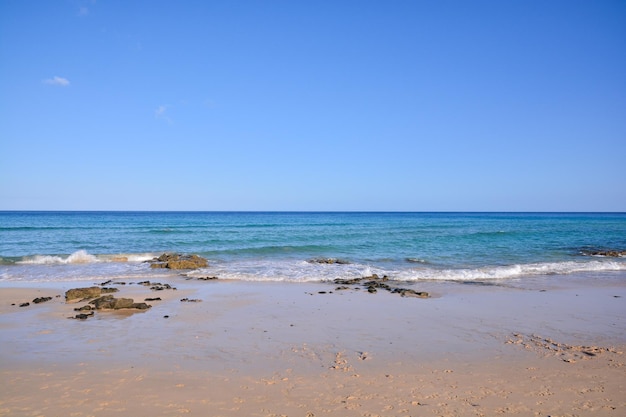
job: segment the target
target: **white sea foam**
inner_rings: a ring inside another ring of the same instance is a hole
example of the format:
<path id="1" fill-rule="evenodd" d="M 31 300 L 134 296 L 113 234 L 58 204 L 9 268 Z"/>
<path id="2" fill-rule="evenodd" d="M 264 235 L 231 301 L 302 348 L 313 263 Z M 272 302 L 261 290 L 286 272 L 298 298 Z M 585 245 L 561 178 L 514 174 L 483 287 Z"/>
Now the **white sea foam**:
<path id="1" fill-rule="evenodd" d="M 351 278 L 367 276 L 377 273 L 383 273 L 382 269 L 360 264 L 320 264 L 295 260 L 286 261 L 262 260 L 251 260 L 222 263 L 209 260 L 209 267 L 187 274 L 191 276 L 212 275 L 224 279 L 251 281 L 311 282 L 316 281 L 331 281 L 338 278 Z"/>
<path id="2" fill-rule="evenodd" d="M 604 262 L 600 261 L 518 264 L 506 266 L 496 266 L 473 268 L 446 269 L 428 268 L 417 268 L 394 270 L 363 264 L 349 264 L 345 265 L 333 264 L 316 264 L 303 261 L 272 261 L 259 260 L 255 261 L 241 261 L 225 263 L 211 262 L 209 267 L 193 273 L 191 275 L 213 275 L 225 279 L 252 281 L 283 281 L 287 282 L 328 281 L 371 276 L 373 274 L 380 276 L 386 275 L 391 279 L 403 281 L 418 281 L 425 280 L 448 281 L 464 281 L 498 279 L 514 279 L 526 276 L 549 275 L 561 275 L 579 273 L 613 271 L 626 271 L 626 263 L 619 261 Z"/>
<path id="3" fill-rule="evenodd" d="M 609 262 L 594 261 L 588 262 L 572 262 L 518 264 L 507 266 L 501 266 L 485 267 L 470 269 L 417 269 L 400 271 L 395 278 L 402 280 L 452 280 L 457 281 L 474 280 L 497 279 L 506 279 L 517 278 L 525 276 L 548 275 L 560 275 L 585 272 L 621 271 L 626 269 L 626 263 L 617 261 Z"/>

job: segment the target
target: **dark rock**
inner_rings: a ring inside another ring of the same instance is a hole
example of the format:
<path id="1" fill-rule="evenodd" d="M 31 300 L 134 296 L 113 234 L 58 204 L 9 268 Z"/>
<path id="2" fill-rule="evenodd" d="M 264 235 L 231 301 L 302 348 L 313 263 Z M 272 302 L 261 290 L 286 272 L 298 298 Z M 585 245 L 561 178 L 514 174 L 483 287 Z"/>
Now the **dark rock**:
<path id="1" fill-rule="evenodd" d="M 75 310 L 73 311 L 90 311 L 92 310 L 92 306 L 88 304 L 78 308 L 73 309 Z"/>
<path id="2" fill-rule="evenodd" d="M 20 304 L 19 303 L 19 307 L 26 307 L 30 305 L 30 303 L 29 302 L 25 302 Z"/>
<path id="3" fill-rule="evenodd" d="M 106 295 L 98 298 L 90 302 L 96 310 L 105 309 L 112 309 L 129 308 L 134 303 L 133 299 L 127 298 L 116 298 L 110 295 Z"/>
<path id="4" fill-rule="evenodd" d="M 333 258 L 316 258 L 308 261 L 309 263 L 328 264 L 338 264 L 342 265 L 349 264 L 349 262 L 344 260 Z"/>
<path id="5" fill-rule="evenodd" d="M 110 295 L 106 295 L 98 298 L 90 302 L 96 310 L 113 309 L 111 310 L 128 309 L 137 309 L 142 310 L 152 307 L 144 303 L 134 303 L 134 300 L 129 298 L 116 298 Z"/>
<path id="6" fill-rule="evenodd" d="M 383 281 L 388 281 L 389 279 L 386 275 L 381 278 L 376 274 L 372 274 L 371 276 L 362 278 L 365 280 L 373 280 L 377 281 L 379 280 L 385 282 Z"/>
<path id="7" fill-rule="evenodd" d="M 359 284 L 370 293 L 375 294 L 380 288 L 393 293 L 399 294 L 404 297 L 409 297 L 428 298 L 429 294 L 426 292 L 420 292 L 410 289 L 393 287 L 387 283 L 390 279 L 386 275 L 381 278 L 376 274 L 372 274 L 372 275 L 365 277 L 350 279 L 335 279 L 333 282 L 341 285 L 335 289 L 338 290 L 343 290 L 348 289 L 347 285 Z M 353 290 L 359 290 L 359 287 L 354 287 Z"/>
<path id="8" fill-rule="evenodd" d="M 193 269 L 202 268 L 208 266 L 208 260 L 197 255 L 168 254 L 164 254 L 148 262 L 150 263 L 152 268 L 164 268 L 180 270 L 181 269 Z"/>
<path id="9" fill-rule="evenodd" d="M 52 297 L 38 297 L 33 300 L 33 303 L 37 304 L 45 302 L 52 300 Z"/>
<path id="10" fill-rule="evenodd" d="M 584 250 L 582 251 L 583 255 L 591 256 L 612 257 L 622 257 L 626 256 L 626 250 Z"/>
<path id="11" fill-rule="evenodd" d="M 401 288 L 396 288 L 391 291 L 393 293 L 398 293 L 403 297 L 411 297 L 424 298 L 428 298 L 430 293 L 426 292 L 419 292 L 411 289 Z"/>
<path id="12" fill-rule="evenodd" d="M 86 299 L 90 299 L 95 298 L 100 296 L 104 293 L 111 293 L 119 291 L 114 288 L 103 288 L 95 286 L 93 287 L 81 288 L 77 288 L 68 290 L 65 294 L 66 301 L 71 301 L 77 299 L 81 300 Z"/>
<path id="13" fill-rule="evenodd" d="M 198 277 L 197 280 L 207 281 L 212 280 L 216 280 L 219 278 L 214 276 L 212 277 Z"/>
<path id="14" fill-rule="evenodd" d="M 175 290 L 177 289 L 173 287 L 172 287 L 168 284 L 157 284 L 150 287 L 151 290 L 160 291 L 168 289 Z"/>
<path id="15" fill-rule="evenodd" d="M 335 279 L 334 282 L 335 284 L 346 285 L 352 285 L 360 283 L 361 281 L 365 279 L 366 278 L 355 278 L 351 279 Z"/>
<path id="16" fill-rule="evenodd" d="M 144 302 L 145 301 L 159 301 L 163 300 L 159 297 L 155 297 L 153 298 L 145 298 Z"/>
<path id="17" fill-rule="evenodd" d="M 74 319 L 84 320 L 88 319 L 88 318 L 93 316 L 94 314 L 93 310 L 92 312 L 88 313 L 83 313 L 75 315 Z"/>
<path id="18" fill-rule="evenodd" d="M 390 286 L 382 282 L 374 280 L 375 281 L 369 281 L 364 283 L 363 285 L 367 287 L 379 288 L 389 290 L 391 290 Z"/>

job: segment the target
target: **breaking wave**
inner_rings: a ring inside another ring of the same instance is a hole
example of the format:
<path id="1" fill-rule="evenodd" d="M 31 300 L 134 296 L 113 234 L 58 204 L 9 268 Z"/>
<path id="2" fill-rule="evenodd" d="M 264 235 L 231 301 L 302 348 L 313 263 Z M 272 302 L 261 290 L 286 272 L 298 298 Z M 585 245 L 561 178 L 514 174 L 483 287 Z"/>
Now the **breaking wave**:
<path id="1" fill-rule="evenodd" d="M 28 256 L 16 261 L 15 264 L 32 265 L 52 265 L 75 264 L 85 264 L 105 262 L 142 262 L 151 259 L 156 255 L 152 254 L 126 254 L 104 255 L 93 255 L 84 250 L 79 250 L 67 256 L 55 255 L 40 255 Z"/>
<path id="2" fill-rule="evenodd" d="M 51 255 L 36 255 L 31 257 L 27 257 L 22 260 L 15 262 L 18 264 L 30 264 L 34 265 L 57 264 L 82 264 L 100 262 L 100 260 L 95 256 L 90 254 L 84 250 L 79 250 L 66 257 Z"/>

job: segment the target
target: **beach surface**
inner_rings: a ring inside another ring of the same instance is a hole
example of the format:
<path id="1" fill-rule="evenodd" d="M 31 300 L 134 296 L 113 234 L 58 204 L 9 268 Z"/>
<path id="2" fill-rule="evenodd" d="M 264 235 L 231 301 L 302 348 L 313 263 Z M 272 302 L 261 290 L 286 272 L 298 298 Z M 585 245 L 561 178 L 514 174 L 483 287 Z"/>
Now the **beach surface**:
<path id="1" fill-rule="evenodd" d="M 383 290 L 373 294 L 355 284 L 339 291 L 333 283 L 296 283 L 202 280 L 174 277 L 166 282 L 175 289 L 156 290 L 134 282 L 112 282 L 107 286 L 119 289 L 115 296 L 132 298 L 137 302 L 159 297 L 148 310 L 98 311 L 87 320 L 73 319 L 82 303 L 66 303 L 64 293 L 71 288 L 94 286 L 95 282 L 25 283 L 2 282 L 0 289 L 0 415 L 5 416 L 317 416 L 482 416 L 505 415 L 534 416 L 624 416 L 626 407 L 626 276 L 596 274 L 531 278 L 521 281 L 421 282 L 411 284 L 412 289 L 429 292 L 430 298 L 403 297 Z M 37 305 L 31 301 L 38 297 L 53 297 Z"/>

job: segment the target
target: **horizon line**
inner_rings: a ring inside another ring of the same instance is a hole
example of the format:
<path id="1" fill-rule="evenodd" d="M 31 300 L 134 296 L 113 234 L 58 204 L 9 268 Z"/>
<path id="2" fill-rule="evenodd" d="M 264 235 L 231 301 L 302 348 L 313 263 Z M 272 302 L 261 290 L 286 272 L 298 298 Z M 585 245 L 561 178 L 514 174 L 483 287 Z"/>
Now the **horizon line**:
<path id="1" fill-rule="evenodd" d="M 610 210 L 604 211 L 600 210 L 586 211 L 575 210 L 569 211 L 558 210 L 554 211 L 546 210 L 523 210 L 519 211 L 513 210 L 145 210 L 135 209 L 131 210 L 119 209 L 13 209 L 0 209 L 0 213 L 32 212 L 65 213 L 495 213 L 509 213 L 513 214 L 517 213 L 556 214 L 554 213 L 589 214 L 597 213 L 606 214 L 625 214 L 626 211 L 614 211 Z"/>

